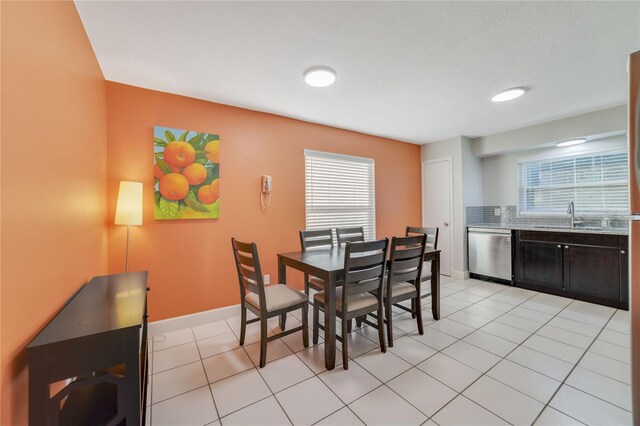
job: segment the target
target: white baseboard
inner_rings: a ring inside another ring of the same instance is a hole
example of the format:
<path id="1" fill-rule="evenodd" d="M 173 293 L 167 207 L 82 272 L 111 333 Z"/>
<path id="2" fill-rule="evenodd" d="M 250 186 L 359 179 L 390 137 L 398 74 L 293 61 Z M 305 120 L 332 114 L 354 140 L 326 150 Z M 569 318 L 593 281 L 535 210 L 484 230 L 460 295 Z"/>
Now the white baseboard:
<path id="1" fill-rule="evenodd" d="M 240 315 L 240 304 L 209 310 L 172 318 L 150 322 L 148 328 L 148 332 L 149 336 L 154 336 L 186 328 L 190 328 L 209 323 L 223 320 Z"/>
<path id="2" fill-rule="evenodd" d="M 454 270 L 452 274 L 452 276 L 454 279 L 465 280 L 470 278 L 470 272 L 468 271 L 460 271 Z"/>

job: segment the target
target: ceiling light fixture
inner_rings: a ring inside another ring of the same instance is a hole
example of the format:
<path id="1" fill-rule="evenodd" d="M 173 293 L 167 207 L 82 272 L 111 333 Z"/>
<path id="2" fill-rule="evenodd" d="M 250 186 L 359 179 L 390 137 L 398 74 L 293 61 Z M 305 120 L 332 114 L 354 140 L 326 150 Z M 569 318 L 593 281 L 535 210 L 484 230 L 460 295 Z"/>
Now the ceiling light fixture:
<path id="1" fill-rule="evenodd" d="M 585 138 L 576 138 L 578 139 L 574 139 L 558 142 L 555 146 L 562 147 L 576 145 L 581 144 L 586 142 L 588 140 Z"/>
<path id="2" fill-rule="evenodd" d="M 526 92 L 526 89 L 522 87 L 517 87 L 515 88 L 508 89 L 497 94 L 490 99 L 494 102 L 502 102 L 512 100 L 521 96 Z"/>
<path id="3" fill-rule="evenodd" d="M 322 67 L 313 67 L 304 72 L 304 79 L 307 84 L 314 87 L 326 87 L 332 85 L 336 79 L 336 75 L 335 71 L 328 67 L 320 66 Z"/>

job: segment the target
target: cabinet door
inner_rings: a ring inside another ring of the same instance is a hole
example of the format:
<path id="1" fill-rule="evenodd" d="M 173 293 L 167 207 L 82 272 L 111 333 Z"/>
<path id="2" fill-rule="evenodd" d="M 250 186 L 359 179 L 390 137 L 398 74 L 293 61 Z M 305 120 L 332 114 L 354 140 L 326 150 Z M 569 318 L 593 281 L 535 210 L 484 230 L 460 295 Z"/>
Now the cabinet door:
<path id="1" fill-rule="evenodd" d="M 621 254 L 619 248 L 594 247 L 574 245 L 564 245 L 564 290 L 588 296 L 615 301 L 620 301 L 621 294 L 620 285 L 620 258 Z"/>
<path id="2" fill-rule="evenodd" d="M 524 241 L 520 241 L 518 245 L 516 256 L 517 260 L 517 281 L 530 285 L 551 288 L 558 290 L 562 290 L 563 276 L 563 265 L 562 246 L 555 243 Z"/>

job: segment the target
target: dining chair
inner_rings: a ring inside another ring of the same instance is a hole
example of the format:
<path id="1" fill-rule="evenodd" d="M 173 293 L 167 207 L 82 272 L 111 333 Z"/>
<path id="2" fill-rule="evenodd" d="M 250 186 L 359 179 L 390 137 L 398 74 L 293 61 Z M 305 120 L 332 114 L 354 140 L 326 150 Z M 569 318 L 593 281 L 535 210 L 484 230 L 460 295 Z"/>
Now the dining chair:
<path id="1" fill-rule="evenodd" d="M 342 344 L 343 368 L 348 370 L 348 323 L 355 318 L 363 318 L 363 322 L 378 329 L 379 344 L 382 352 L 386 352 L 384 328 L 383 288 L 388 246 L 388 238 L 383 240 L 368 242 L 350 242 L 346 243 L 344 259 L 344 281 L 342 287 L 336 288 L 336 316 L 341 319 L 341 335 L 336 337 Z M 319 336 L 319 329 L 325 329 L 319 323 L 319 308 L 325 308 L 325 291 L 315 293 L 313 311 L 313 343 L 317 344 Z M 368 313 L 376 313 L 377 323 L 369 322 L 365 317 Z"/>
<path id="2" fill-rule="evenodd" d="M 392 237 L 390 260 L 387 274 L 384 298 L 385 310 L 385 321 L 387 325 L 387 339 L 389 347 L 393 347 L 393 316 L 392 307 L 395 306 L 412 313 L 412 317 L 417 318 L 419 335 L 424 335 L 422 319 L 420 291 L 421 285 L 420 277 L 422 272 L 427 237 L 425 233 L 414 236 L 404 237 Z M 399 303 L 406 300 L 411 300 L 411 309 Z"/>
<path id="3" fill-rule="evenodd" d="M 426 246 L 429 248 L 437 249 L 438 244 L 439 228 L 437 227 L 415 227 L 407 226 L 405 235 L 408 236 L 426 234 L 427 236 Z"/>
<path id="4" fill-rule="evenodd" d="M 316 230 L 301 230 L 300 233 L 301 251 L 305 251 L 317 249 L 325 249 L 334 247 L 333 240 L 333 231 L 330 229 Z M 309 288 L 319 291 L 324 289 L 324 281 L 321 279 L 305 273 L 304 278 L 304 284 L 305 294 L 309 294 Z"/>
<path id="5" fill-rule="evenodd" d="M 308 296 L 283 284 L 264 285 L 256 243 L 247 243 L 238 241 L 232 238 L 232 244 L 234 256 L 240 286 L 241 302 L 241 327 L 239 343 L 244 346 L 246 330 L 246 325 L 259 321 L 261 338 L 260 343 L 260 369 L 266 365 L 267 346 L 268 342 L 302 330 L 304 348 L 309 347 L 308 336 Z M 284 317 L 288 312 L 302 309 L 302 325 L 279 333 L 267 338 L 267 322 L 269 318 L 277 316 Z M 247 320 L 247 310 L 255 314 L 257 318 Z"/>
<path id="6" fill-rule="evenodd" d="M 439 227 L 415 227 L 407 226 L 405 236 L 411 236 L 425 234 L 427 234 L 426 247 L 429 248 L 437 249 L 438 243 L 439 231 Z M 425 261 L 422 270 L 421 281 L 423 282 L 427 281 L 431 279 L 431 261 Z M 430 292 L 422 295 L 421 297 L 424 298 L 428 297 L 432 294 Z M 412 318 L 415 318 L 416 313 L 412 313 Z"/>
<path id="7" fill-rule="evenodd" d="M 364 227 L 346 227 L 344 228 L 336 228 L 336 233 L 338 245 L 341 247 L 348 242 L 365 242 L 364 233 Z"/>

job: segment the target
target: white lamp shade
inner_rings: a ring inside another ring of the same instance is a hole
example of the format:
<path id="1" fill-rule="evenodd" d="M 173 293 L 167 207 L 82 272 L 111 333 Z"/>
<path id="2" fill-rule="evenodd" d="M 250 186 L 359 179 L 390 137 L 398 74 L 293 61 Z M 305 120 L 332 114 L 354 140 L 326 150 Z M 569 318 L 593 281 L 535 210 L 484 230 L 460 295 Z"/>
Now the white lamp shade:
<path id="1" fill-rule="evenodd" d="M 142 225 L 142 198 L 143 184 L 140 182 L 121 181 L 120 184 L 115 217 L 115 225 Z"/>

